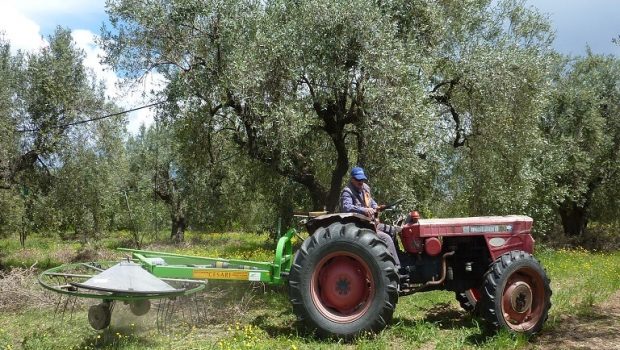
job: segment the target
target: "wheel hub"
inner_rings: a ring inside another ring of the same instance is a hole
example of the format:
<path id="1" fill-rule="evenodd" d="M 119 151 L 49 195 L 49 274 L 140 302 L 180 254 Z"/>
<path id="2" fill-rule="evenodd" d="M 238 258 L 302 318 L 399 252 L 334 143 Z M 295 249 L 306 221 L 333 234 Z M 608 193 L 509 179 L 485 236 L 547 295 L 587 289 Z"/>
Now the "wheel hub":
<path id="1" fill-rule="evenodd" d="M 311 294 L 312 300 L 318 311 L 328 320 L 343 324 L 350 323 L 364 316 L 370 308 L 375 290 L 375 282 L 368 266 L 365 261 L 358 256 L 349 252 L 337 251 L 324 256 L 317 264 L 311 279 Z"/>
<path id="2" fill-rule="evenodd" d="M 366 280 L 359 263 L 352 258 L 340 256 L 333 259 L 327 268 L 322 269 L 319 279 L 321 287 L 321 298 L 327 306 L 334 308 L 339 312 L 345 314 L 352 312 L 364 299 Z"/>
<path id="3" fill-rule="evenodd" d="M 526 283 L 522 281 L 518 281 L 509 288 L 508 294 L 510 298 L 510 303 L 512 310 L 518 313 L 524 313 L 531 309 L 532 302 L 532 298 L 533 294 L 530 286 Z"/>
<path id="4" fill-rule="evenodd" d="M 347 295 L 350 291 L 350 281 L 345 278 L 343 278 L 336 282 L 336 290 L 339 295 Z"/>
<path id="5" fill-rule="evenodd" d="M 544 301 L 545 295 L 544 284 L 542 278 L 534 269 L 528 268 L 522 268 L 512 274 L 507 280 L 504 291 L 502 295 L 502 311 L 506 326 L 515 331 L 524 332 L 531 330 L 540 322 L 544 312 Z"/>

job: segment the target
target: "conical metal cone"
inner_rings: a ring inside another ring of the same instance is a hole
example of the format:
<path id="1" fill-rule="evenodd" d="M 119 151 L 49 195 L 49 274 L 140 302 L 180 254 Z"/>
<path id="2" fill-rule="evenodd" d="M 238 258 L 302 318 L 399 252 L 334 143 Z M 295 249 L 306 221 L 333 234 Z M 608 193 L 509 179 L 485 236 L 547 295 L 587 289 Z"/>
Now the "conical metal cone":
<path id="1" fill-rule="evenodd" d="M 176 289 L 165 282 L 161 280 L 142 268 L 141 265 L 129 261 L 125 261 L 117 264 L 95 276 L 94 276 L 82 283 L 70 283 L 77 287 L 86 289 L 116 293 L 139 295 L 177 293 L 182 292 L 184 289 Z"/>

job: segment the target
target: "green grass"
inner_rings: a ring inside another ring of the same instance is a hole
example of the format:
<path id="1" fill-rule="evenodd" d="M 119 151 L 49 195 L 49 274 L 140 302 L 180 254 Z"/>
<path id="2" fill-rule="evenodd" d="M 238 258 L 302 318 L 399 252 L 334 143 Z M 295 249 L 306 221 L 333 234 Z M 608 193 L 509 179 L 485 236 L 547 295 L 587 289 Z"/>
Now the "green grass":
<path id="1" fill-rule="evenodd" d="M 333 340 L 317 339 L 297 324 L 288 301 L 285 286 L 279 288 L 239 282 L 211 282 L 193 311 L 203 313 L 197 322 L 187 323 L 188 315 L 180 315 L 168 323 L 173 329 L 157 331 L 155 311 L 139 318 L 131 316 L 123 304 L 115 306 L 111 327 L 103 331 L 94 331 L 87 323 L 87 311 L 88 303 L 76 306 L 73 313 L 55 314 L 53 306 L 23 308 L 16 311 L 0 312 L 0 349 L 266 349 L 331 349 L 336 348 L 359 349 L 524 349 L 533 347 L 531 340 L 504 332 L 489 336 L 483 333 L 478 319 L 461 311 L 452 292 L 432 292 L 412 295 L 400 298 L 391 326 L 379 334 L 369 334 L 349 343 Z M 566 315 L 587 316 L 594 310 L 592 306 L 602 302 L 620 288 L 620 253 L 594 253 L 581 250 L 562 250 L 541 249 L 535 254 L 546 268 L 552 280 L 553 306 L 543 333 L 562 327 Z M 206 256 L 269 261 L 273 259 L 274 244 L 264 235 L 233 233 L 198 234 L 189 232 L 186 238 L 187 243 L 180 246 L 165 244 L 165 234 L 150 237 L 143 248 Z M 35 263 L 42 268 L 69 261 L 80 251 L 80 245 L 73 242 L 61 242 L 47 237 L 31 236 L 26 242 L 26 249 L 20 249 L 16 237 L 0 240 L 0 264 L 6 268 L 12 266 L 28 267 Z M 115 256 L 111 249 L 130 239 L 126 233 L 104 237 L 91 247 L 107 256 Z"/>
<path id="2" fill-rule="evenodd" d="M 49 237 L 35 236 L 27 239 L 24 250 L 20 246 L 18 237 L 9 238 L 0 240 L 0 266 L 11 267 L 28 267 L 35 265 L 40 268 L 44 268 L 56 266 L 66 261 L 67 257 L 75 255 L 81 244 L 73 242 L 64 242 Z"/>
<path id="3" fill-rule="evenodd" d="M 543 264 L 552 280 L 551 285 L 554 294 L 552 299 L 554 312 L 550 316 L 550 325 L 555 325 L 557 318 L 562 315 L 567 314 L 588 315 L 591 311 L 593 305 L 604 300 L 620 288 L 620 252 L 606 253 L 593 253 L 580 249 L 572 250 L 542 250 L 537 256 Z"/>

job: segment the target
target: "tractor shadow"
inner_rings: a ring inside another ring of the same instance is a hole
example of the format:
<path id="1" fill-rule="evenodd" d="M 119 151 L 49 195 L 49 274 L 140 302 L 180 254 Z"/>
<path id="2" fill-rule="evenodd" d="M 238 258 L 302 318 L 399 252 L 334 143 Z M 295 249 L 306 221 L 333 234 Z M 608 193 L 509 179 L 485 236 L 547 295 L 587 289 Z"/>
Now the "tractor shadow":
<path id="1" fill-rule="evenodd" d="M 415 330 L 416 329 L 430 327 L 443 331 L 449 331 L 463 329 L 470 329 L 475 331 L 471 334 L 465 337 L 466 343 L 473 345 L 481 345 L 490 341 L 496 336 L 495 332 L 489 331 L 485 328 L 482 320 L 473 314 L 458 308 L 448 302 L 442 302 L 424 310 L 424 317 L 421 319 L 412 319 L 401 317 L 395 317 L 392 323 L 398 325 L 399 328 Z"/>
<path id="2" fill-rule="evenodd" d="M 295 316 L 289 311 L 283 311 L 275 315 L 271 314 L 262 314 L 255 317 L 251 324 L 263 330 L 272 338 L 284 337 L 288 338 L 293 337 L 314 338 L 314 334 L 305 328 L 301 322 L 295 320 Z M 288 322 L 284 322 L 274 323 L 274 315 L 276 319 L 288 320 Z"/>
<path id="3" fill-rule="evenodd" d="M 583 349 L 587 348 L 594 349 L 620 349 L 619 319 L 611 317 L 607 315 L 590 315 L 586 316 L 569 316 L 565 317 L 532 341 L 543 349 L 559 348 L 564 349 Z"/>
<path id="4" fill-rule="evenodd" d="M 416 327 L 422 324 L 431 324 L 436 328 L 443 330 L 450 330 L 460 328 L 475 328 L 479 322 L 477 318 L 466 311 L 454 308 L 454 306 L 447 302 L 436 303 L 432 308 L 424 309 L 424 317 L 421 319 L 415 319 L 415 320 L 403 317 L 395 317 L 392 323 L 394 324 L 398 324 L 404 327 Z"/>
<path id="5" fill-rule="evenodd" d="M 314 331 L 305 326 L 303 322 L 297 320 L 291 309 L 274 314 L 263 314 L 256 317 L 250 324 L 257 327 L 264 331 L 272 339 L 284 338 L 289 339 L 295 339 L 309 345 L 315 346 L 322 344 L 330 347 L 336 343 L 343 344 L 354 344 L 359 339 L 355 339 L 346 340 L 333 337 L 322 338 Z M 364 337 L 372 337 L 377 335 L 364 335 Z"/>
<path id="6" fill-rule="evenodd" d="M 433 324 L 440 329 L 446 330 L 465 327 L 467 328 L 476 326 L 476 319 L 470 314 L 464 311 L 455 309 L 450 303 L 445 302 L 443 303 L 438 303 L 426 311 L 426 315 L 423 320 L 423 322 L 428 322 Z"/>
<path id="7" fill-rule="evenodd" d="M 481 321 L 470 314 L 462 310 L 456 309 L 449 303 L 440 303 L 425 311 L 425 315 L 423 319 L 414 319 L 395 317 L 387 329 L 394 328 L 396 332 L 400 332 L 395 329 L 409 329 L 413 330 L 418 328 L 422 325 L 430 325 L 441 330 L 451 330 L 465 328 L 481 329 L 477 326 Z M 297 321 L 291 310 L 286 309 L 276 314 L 270 313 L 264 313 L 256 316 L 251 322 L 251 324 L 263 330 L 273 339 L 281 337 L 289 338 L 294 337 L 301 339 L 305 339 L 313 343 L 333 344 L 335 340 L 342 342 L 342 339 L 319 338 L 312 330 L 308 330 L 303 322 Z M 483 343 L 491 338 L 492 334 L 481 333 L 483 334 L 473 334 L 466 340 L 472 344 L 479 344 Z M 343 343 L 355 344 L 360 338 L 355 338 Z M 362 338 L 380 336 L 380 333 L 375 335 L 367 334 L 360 337 Z"/>

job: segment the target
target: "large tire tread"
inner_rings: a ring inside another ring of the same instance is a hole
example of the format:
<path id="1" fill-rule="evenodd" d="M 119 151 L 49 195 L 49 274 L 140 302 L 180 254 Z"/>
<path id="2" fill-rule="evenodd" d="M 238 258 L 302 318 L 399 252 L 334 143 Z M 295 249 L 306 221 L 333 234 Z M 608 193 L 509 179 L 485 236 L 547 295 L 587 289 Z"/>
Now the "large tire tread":
<path id="1" fill-rule="evenodd" d="M 480 302 L 474 299 L 470 291 L 459 292 L 455 292 L 456 299 L 464 310 L 475 315 L 480 315 Z"/>
<path id="2" fill-rule="evenodd" d="M 398 298 L 398 276 L 393 258 L 389 253 L 386 245 L 370 230 L 358 227 L 353 223 L 344 224 L 334 223 L 326 227 L 319 228 L 312 236 L 305 240 L 296 255 L 289 276 L 289 298 L 298 320 L 304 323 L 309 329 L 314 330 L 322 337 L 335 337 L 347 339 L 353 338 L 368 331 L 377 332 L 385 328 L 391 321 Z M 316 316 L 313 302 L 308 298 L 310 265 L 315 264 L 320 260 L 320 254 L 324 254 L 334 245 L 348 249 L 366 251 L 376 263 L 368 262 L 376 267 L 376 273 L 380 281 L 376 281 L 377 299 L 373 299 L 371 309 L 359 320 L 343 325 L 334 323 L 326 319 L 321 319 Z M 373 303 L 382 302 L 381 306 Z M 382 297 L 382 301 L 377 300 Z"/>
<path id="3" fill-rule="evenodd" d="M 552 292 L 550 288 L 550 281 L 544 269 L 540 264 L 538 260 L 528 253 L 523 251 L 511 251 L 504 254 L 495 261 L 484 276 L 483 288 L 481 290 L 480 315 L 485 322 L 488 331 L 495 331 L 506 326 L 506 322 L 502 313 L 500 304 L 501 300 L 497 300 L 498 296 L 500 299 L 503 292 L 497 288 L 503 288 L 507 278 L 506 274 L 511 274 L 514 266 L 522 266 L 535 270 L 542 278 L 545 298 L 541 317 L 534 327 L 521 333 L 529 335 L 535 334 L 541 330 L 544 323 L 548 317 L 548 312 L 552 304 L 550 300 Z"/>

